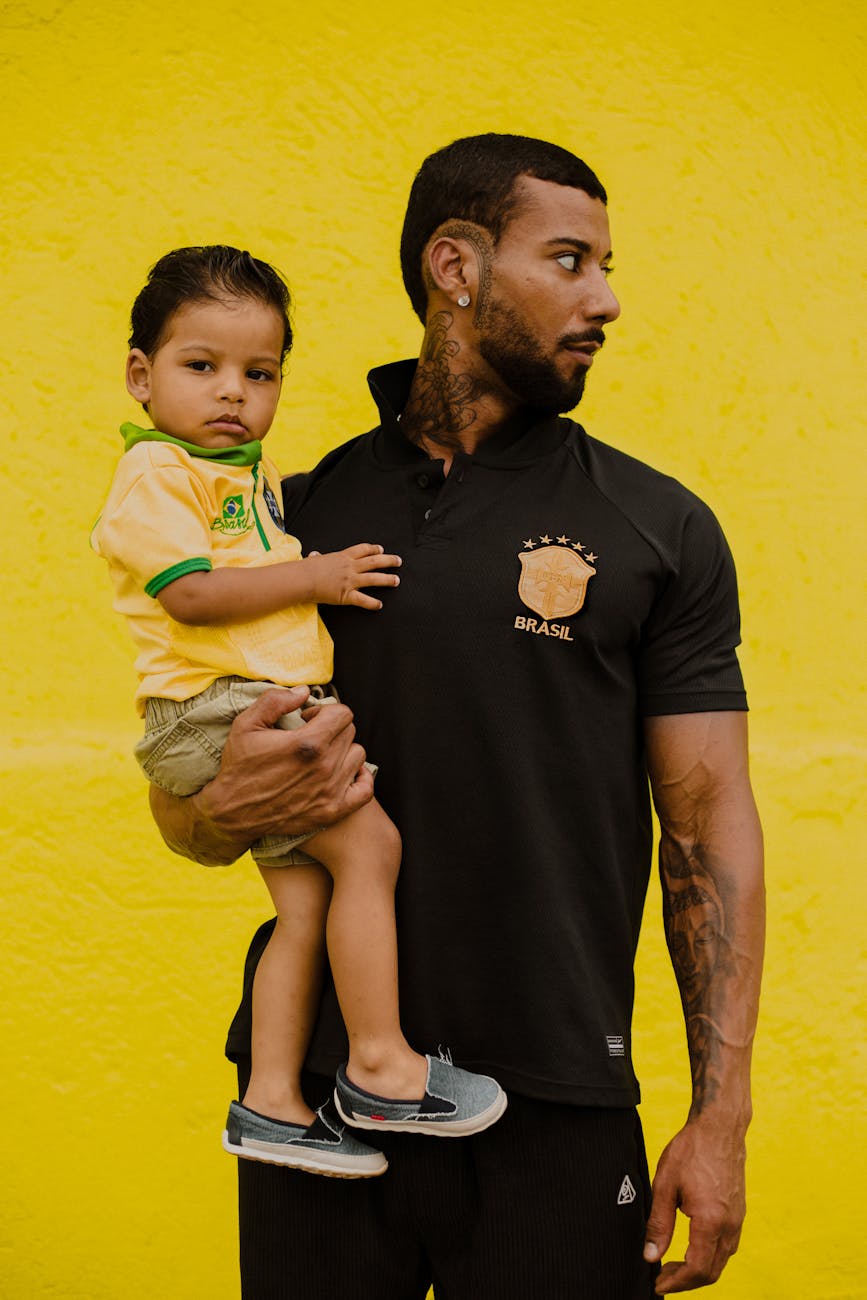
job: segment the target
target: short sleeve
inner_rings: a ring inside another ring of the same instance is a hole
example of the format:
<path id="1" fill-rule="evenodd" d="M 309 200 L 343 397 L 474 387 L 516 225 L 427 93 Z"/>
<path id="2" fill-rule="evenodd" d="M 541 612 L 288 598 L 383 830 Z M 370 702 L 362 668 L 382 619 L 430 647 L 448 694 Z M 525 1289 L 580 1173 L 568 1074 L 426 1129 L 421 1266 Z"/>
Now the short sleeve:
<path id="1" fill-rule="evenodd" d="M 740 620 L 735 567 L 727 542 L 712 512 L 694 497 L 682 521 L 677 551 L 670 571 L 642 630 L 638 669 L 639 707 L 643 717 L 692 712 L 746 710 L 747 702 L 736 650 L 740 642 Z"/>
<path id="2" fill-rule="evenodd" d="M 94 544 L 98 553 L 125 569 L 147 594 L 154 597 L 168 584 L 187 573 L 211 570 L 211 538 L 207 497 L 200 483 L 181 465 L 148 465 L 139 472 L 115 482 L 106 507 L 95 531 Z"/>

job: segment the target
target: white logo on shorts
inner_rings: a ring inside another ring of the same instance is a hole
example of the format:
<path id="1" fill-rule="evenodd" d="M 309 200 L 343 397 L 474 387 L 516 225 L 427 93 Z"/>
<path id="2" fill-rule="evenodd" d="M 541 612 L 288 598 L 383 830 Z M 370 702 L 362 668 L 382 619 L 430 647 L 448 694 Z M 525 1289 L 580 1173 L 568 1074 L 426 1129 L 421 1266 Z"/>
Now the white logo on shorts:
<path id="1" fill-rule="evenodd" d="M 624 1178 L 619 1191 L 617 1202 L 618 1205 L 630 1204 L 636 1199 L 637 1193 L 628 1175 L 627 1174 Z"/>

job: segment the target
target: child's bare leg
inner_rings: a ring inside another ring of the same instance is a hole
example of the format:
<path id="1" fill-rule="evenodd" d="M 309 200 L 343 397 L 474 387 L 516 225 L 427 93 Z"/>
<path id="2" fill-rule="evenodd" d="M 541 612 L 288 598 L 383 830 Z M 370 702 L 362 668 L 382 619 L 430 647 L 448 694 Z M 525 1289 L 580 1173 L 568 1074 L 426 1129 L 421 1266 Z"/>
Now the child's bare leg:
<path id="1" fill-rule="evenodd" d="M 334 882 L 327 923 L 328 954 L 337 994 L 349 1038 L 348 1076 L 357 1085 L 380 1096 L 398 1099 L 418 1099 L 424 1095 L 427 1076 L 427 1060 L 409 1047 L 401 1031 L 399 1015 L 394 889 L 400 865 L 401 846 L 399 833 L 375 799 L 344 820 L 320 832 L 304 845 L 306 850 L 326 866 Z"/>
<path id="2" fill-rule="evenodd" d="M 260 961 L 254 979 L 252 1006 L 251 1078 L 242 1102 L 247 1107 L 269 1117 L 306 1126 L 315 1118 L 301 1094 L 300 1075 L 318 1009 L 325 954 L 325 920 L 332 888 L 330 876 L 318 863 L 284 867 L 259 867 L 271 895 L 279 919 Z"/>

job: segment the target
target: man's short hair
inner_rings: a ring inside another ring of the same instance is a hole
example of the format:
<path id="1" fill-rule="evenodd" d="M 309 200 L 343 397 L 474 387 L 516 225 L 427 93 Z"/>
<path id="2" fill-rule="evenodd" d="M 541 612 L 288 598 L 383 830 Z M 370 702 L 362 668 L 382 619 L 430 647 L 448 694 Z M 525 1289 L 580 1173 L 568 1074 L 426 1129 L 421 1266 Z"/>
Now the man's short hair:
<path id="1" fill-rule="evenodd" d="M 161 257 L 149 271 L 147 283 L 137 296 L 132 308 L 129 347 L 139 349 L 151 359 L 164 339 L 169 323 L 176 312 L 188 304 L 230 298 L 249 298 L 275 308 L 281 318 L 283 329 L 281 364 L 292 347 L 293 333 L 290 318 L 291 302 L 289 290 L 279 272 L 269 264 L 254 257 L 247 251 L 223 245 L 185 247 L 173 250 Z"/>
<path id="2" fill-rule="evenodd" d="M 452 218 L 469 221 L 487 229 L 496 245 L 519 205 L 516 184 L 521 175 L 579 189 L 606 204 L 607 193 L 596 175 L 581 159 L 559 146 L 537 139 L 516 135 L 491 133 L 458 139 L 426 158 L 418 172 L 410 193 L 401 239 L 401 265 L 405 287 L 415 312 L 424 325 L 428 298 L 421 265 L 425 245 L 440 225 Z"/>

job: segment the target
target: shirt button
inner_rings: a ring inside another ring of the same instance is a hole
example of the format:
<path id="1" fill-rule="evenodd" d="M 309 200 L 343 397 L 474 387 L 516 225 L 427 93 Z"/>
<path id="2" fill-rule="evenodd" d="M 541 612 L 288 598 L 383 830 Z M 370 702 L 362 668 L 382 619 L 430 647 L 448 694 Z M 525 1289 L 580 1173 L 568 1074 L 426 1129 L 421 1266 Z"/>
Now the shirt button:
<path id="1" fill-rule="evenodd" d="M 431 481 L 429 475 L 425 473 L 422 473 L 417 476 L 417 483 L 420 487 L 425 488 L 429 486 Z"/>
<path id="2" fill-rule="evenodd" d="M 431 509 L 427 509 L 425 512 L 424 516 L 425 520 L 429 520 L 430 517 L 432 512 Z"/>

